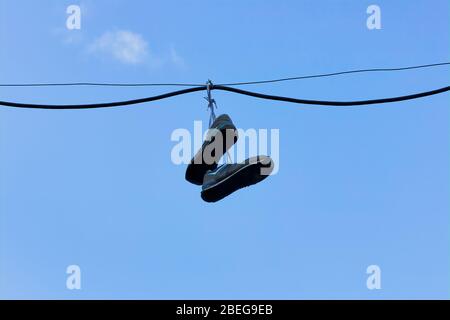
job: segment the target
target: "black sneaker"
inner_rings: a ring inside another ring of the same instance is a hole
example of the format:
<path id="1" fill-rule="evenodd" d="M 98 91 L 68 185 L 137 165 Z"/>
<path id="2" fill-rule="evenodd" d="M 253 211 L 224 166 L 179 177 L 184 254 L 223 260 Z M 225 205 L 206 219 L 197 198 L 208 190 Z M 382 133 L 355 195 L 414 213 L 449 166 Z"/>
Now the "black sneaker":
<path id="1" fill-rule="evenodd" d="M 216 118 L 207 133 L 207 136 L 201 148 L 193 158 L 187 168 L 185 176 L 186 180 L 194 184 L 202 185 L 204 176 L 207 171 L 216 169 L 218 162 L 223 155 L 232 145 L 236 143 L 238 136 L 237 130 L 229 116 L 224 114 Z M 222 144 L 216 145 L 221 142 L 218 139 L 216 144 L 215 142 L 220 132 Z"/>
<path id="2" fill-rule="evenodd" d="M 201 194 L 202 199 L 207 202 L 215 202 L 222 199 L 237 190 L 257 183 L 266 178 L 273 171 L 273 162 L 270 157 L 264 156 L 258 156 L 247 159 L 245 162 L 238 164 L 224 164 L 217 168 L 213 171 L 209 171 L 205 174 Z"/>

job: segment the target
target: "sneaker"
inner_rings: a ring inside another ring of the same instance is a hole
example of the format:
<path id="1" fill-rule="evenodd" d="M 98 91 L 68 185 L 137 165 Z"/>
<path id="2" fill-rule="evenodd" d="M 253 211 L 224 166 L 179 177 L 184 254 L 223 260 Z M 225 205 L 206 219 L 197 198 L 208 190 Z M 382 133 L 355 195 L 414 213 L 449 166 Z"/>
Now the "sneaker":
<path id="1" fill-rule="evenodd" d="M 201 148 L 191 161 L 187 168 L 185 176 L 186 180 L 197 185 L 202 185 L 205 173 L 209 170 L 215 170 L 220 159 L 223 155 L 232 145 L 236 143 L 238 136 L 237 130 L 229 116 L 224 114 L 216 118 L 207 133 L 207 136 Z M 223 144 L 221 146 L 217 146 L 216 139 L 220 132 Z"/>
<path id="2" fill-rule="evenodd" d="M 267 177 L 273 171 L 273 162 L 270 157 L 264 156 L 256 156 L 248 159 L 242 163 L 238 164 L 224 164 L 212 171 L 207 172 L 204 177 L 201 195 L 202 199 L 207 202 L 215 202 L 242 188 L 258 183 Z"/>

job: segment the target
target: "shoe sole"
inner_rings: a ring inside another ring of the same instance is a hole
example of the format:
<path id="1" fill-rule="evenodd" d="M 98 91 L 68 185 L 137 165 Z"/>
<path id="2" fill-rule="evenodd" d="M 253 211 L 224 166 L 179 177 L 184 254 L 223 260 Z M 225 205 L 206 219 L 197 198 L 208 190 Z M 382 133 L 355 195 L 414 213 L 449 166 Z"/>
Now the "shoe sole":
<path id="1" fill-rule="evenodd" d="M 260 159 L 256 160 L 252 157 L 248 164 L 224 179 L 201 191 L 201 198 L 207 202 L 216 202 L 224 198 L 234 192 L 242 188 L 253 185 L 265 179 L 269 175 L 273 168 L 273 163 L 271 159 L 269 164 L 263 164 Z M 261 175 L 261 168 L 271 168 L 267 175 Z"/>

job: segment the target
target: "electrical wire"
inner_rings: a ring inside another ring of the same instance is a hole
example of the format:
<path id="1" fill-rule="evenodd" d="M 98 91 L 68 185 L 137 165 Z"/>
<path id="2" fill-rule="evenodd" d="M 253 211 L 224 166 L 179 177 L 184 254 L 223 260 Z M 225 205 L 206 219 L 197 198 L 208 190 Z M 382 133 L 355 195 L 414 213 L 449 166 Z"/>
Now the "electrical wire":
<path id="1" fill-rule="evenodd" d="M 300 104 L 314 105 L 333 106 L 354 106 L 389 103 L 397 102 L 415 99 L 443 93 L 450 90 L 450 86 L 445 87 L 429 91 L 418 93 L 402 96 L 386 98 L 368 100 L 350 101 L 335 101 L 313 100 L 300 99 L 288 97 L 271 95 L 263 94 L 230 87 L 224 86 L 220 86 L 216 85 L 212 89 L 222 90 L 240 94 L 254 97 L 263 99 L 281 101 Z"/>
<path id="2" fill-rule="evenodd" d="M 140 87 L 163 86 L 172 86 L 193 87 L 202 86 L 203 84 L 179 83 L 112 83 L 90 82 L 74 82 L 70 83 L 35 83 L 13 84 L 0 84 L 0 87 L 41 87 L 64 86 L 95 86 L 116 87 Z"/>
<path id="3" fill-rule="evenodd" d="M 301 80 L 306 79 L 327 77 L 357 73 L 378 72 L 384 72 L 401 71 L 408 70 L 425 68 L 429 68 L 439 66 L 450 65 L 450 62 L 445 62 L 441 63 L 428 64 L 412 66 L 393 68 L 383 68 L 361 69 L 329 73 L 302 76 L 285 78 L 265 80 L 244 82 L 224 83 L 219 85 L 228 86 L 236 86 L 258 84 L 263 84 L 280 82 L 296 80 Z"/>
<path id="4" fill-rule="evenodd" d="M 281 101 L 300 104 L 332 106 L 355 106 L 375 104 L 389 103 L 415 99 L 443 93 L 450 90 L 450 86 L 443 87 L 438 89 L 402 96 L 369 100 L 349 101 L 334 101 L 301 99 L 281 96 L 271 95 L 253 92 L 230 87 L 221 85 L 210 85 L 209 90 L 221 90 L 263 99 Z M 175 96 L 200 91 L 206 90 L 209 88 L 206 85 L 197 87 L 180 90 L 146 98 L 123 101 L 104 103 L 87 104 L 65 105 L 32 104 L 12 102 L 0 101 L 0 105 L 11 107 L 42 109 L 86 109 L 123 106 L 149 102 L 164 99 Z"/>
<path id="5" fill-rule="evenodd" d="M 330 73 L 319 74 L 275 79 L 243 82 L 225 83 L 220 83 L 216 85 L 229 86 L 236 86 L 258 84 L 263 84 L 288 81 L 306 79 L 327 77 L 357 73 L 376 72 L 386 72 L 410 70 L 415 69 L 428 68 L 447 65 L 450 65 L 450 62 L 427 64 L 394 68 L 383 68 L 361 69 L 352 70 Z M 201 86 L 204 84 L 184 83 L 112 83 L 90 82 L 75 82 L 71 83 L 35 83 L 13 84 L 0 84 L 0 87 L 30 87 L 63 86 L 98 86 L 121 87 L 140 87 L 163 86 L 172 86 L 195 87 Z"/>
<path id="6" fill-rule="evenodd" d="M 23 108 L 46 109 L 86 109 L 101 108 L 122 106 L 131 105 L 148 102 L 164 99 L 175 96 L 189 93 L 199 91 L 205 90 L 207 86 L 200 86 L 167 93 L 155 96 L 145 98 L 123 101 L 104 103 L 85 104 L 63 105 L 34 104 L 21 103 L 0 101 L 0 105 L 11 107 Z"/>

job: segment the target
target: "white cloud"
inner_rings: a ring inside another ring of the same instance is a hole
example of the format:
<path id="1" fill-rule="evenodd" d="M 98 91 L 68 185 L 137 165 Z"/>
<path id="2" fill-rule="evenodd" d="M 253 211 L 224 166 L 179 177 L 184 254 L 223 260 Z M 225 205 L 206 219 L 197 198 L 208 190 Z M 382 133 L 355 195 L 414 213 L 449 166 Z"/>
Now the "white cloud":
<path id="1" fill-rule="evenodd" d="M 109 55 L 123 63 L 130 64 L 137 64 L 146 63 L 150 57 L 148 46 L 148 44 L 143 37 L 139 34 L 124 30 L 121 30 L 113 32 L 107 32 L 102 35 L 93 42 L 89 49 L 92 52 L 100 53 Z"/>

